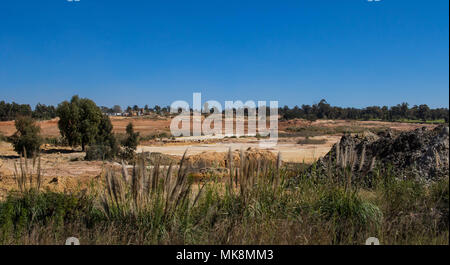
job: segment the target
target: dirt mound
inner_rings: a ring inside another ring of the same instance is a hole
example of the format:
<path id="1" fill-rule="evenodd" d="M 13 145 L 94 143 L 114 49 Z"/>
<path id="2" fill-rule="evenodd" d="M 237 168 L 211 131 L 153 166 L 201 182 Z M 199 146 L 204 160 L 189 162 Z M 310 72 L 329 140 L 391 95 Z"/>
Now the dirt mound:
<path id="1" fill-rule="evenodd" d="M 186 163 L 190 168 L 194 168 L 198 169 L 215 167 L 218 168 L 224 168 L 228 167 L 227 160 L 228 162 L 229 152 L 207 152 L 207 151 L 199 154 L 188 156 L 186 159 Z M 262 150 L 254 148 L 249 148 L 244 151 L 245 156 L 250 160 L 257 160 L 276 161 L 277 158 L 275 154 L 270 151 L 266 150 Z M 233 161 L 233 165 L 239 165 L 240 161 L 240 151 L 232 151 Z"/>
<path id="2" fill-rule="evenodd" d="M 169 155 L 157 152 L 144 152 L 140 155 L 144 155 L 146 162 L 150 164 L 151 165 L 159 164 L 160 165 L 168 165 L 172 164 L 173 165 L 178 164 L 180 160 L 177 156 Z"/>
<path id="3" fill-rule="evenodd" d="M 0 160 L 0 182 L 3 176 L 9 176 L 13 175 L 13 171 L 12 171 L 7 168 L 3 166 L 4 162 Z"/>
<path id="4" fill-rule="evenodd" d="M 351 135 L 344 135 L 338 143 L 334 145 L 329 153 L 324 157 L 319 160 L 316 166 L 320 173 L 332 172 L 332 169 L 338 167 L 351 169 L 353 177 L 366 177 L 372 173 L 373 169 L 379 167 L 383 168 L 392 167 L 392 171 L 401 175 L 399 176 L 413 176 L 427 180 L 434 180 L 448 175 L 449 165 L 449 126 L 440 126 L 431 130 L 424 127 L 414 130 L 397 134 L 389 130 L 378 134 L 367 133 L 353 136 Z"/>

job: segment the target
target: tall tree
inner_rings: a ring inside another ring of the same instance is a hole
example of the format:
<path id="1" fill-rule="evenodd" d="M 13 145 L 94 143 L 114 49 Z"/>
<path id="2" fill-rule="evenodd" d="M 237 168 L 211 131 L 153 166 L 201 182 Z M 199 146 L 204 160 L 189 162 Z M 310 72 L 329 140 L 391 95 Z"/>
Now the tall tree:
<path id="1" fill-rule="evenodd" d="M 112 109 L 114 113 L 122 113 L 122 110 L 120 106 L 118 105 L 114 105 Z"/>
<path id="2" fill-rule="evenodd" d="M 83 152 L 86 146 L 87 145 L 94 143 L 99 132 L 99 126 L 103 116 L 100 109 L 92 100 L 85 98 L 80 99 L 78 96 L 73 96 L 70 102 L 65 101 L 59 104 L 57 110 L 57 114 L 59 118 L 58 124 L 61 134 L 68 142 L 73 147 L 81 144 Z"/>
<path id="3" fill-rule="evenodd" d="M 419 105 L 418 110 L 418 118 L 422 120 L 422 121 L 426 121 L 430 116 L 430 108 L 425 104 L 421 105 Z"/>

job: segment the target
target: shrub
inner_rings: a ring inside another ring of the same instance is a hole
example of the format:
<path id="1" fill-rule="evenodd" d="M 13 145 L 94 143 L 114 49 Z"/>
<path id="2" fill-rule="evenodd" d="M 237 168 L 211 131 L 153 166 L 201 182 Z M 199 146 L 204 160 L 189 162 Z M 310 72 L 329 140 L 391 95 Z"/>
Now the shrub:
<path id="1" fill-rule="evenodd" d="M 139 133 L 134 132 L 133 124 L 131 122 L 127 125 L 126 129 L 126 133 L 127 137 L 125 138 L 123 142 L 123 146 L 125 147 L 124 155 L 123 155 L 125 159 L 130 159 L 134 157 L 134 153 L 139 143 Z"/>
<path id="2" fill-rule="evenodd" d="M 85 160 L 107 160 L 114 159 L 119 153 L 120 149 L 116 138 L 112 132 L 113 127 L 109 118 L 104 115 L 101 119 L 98 129 L 98 133 L 95 138 L 95 143 L 89 146 L 86 150 L 86 155 Z"/>
<path id="3" fill-rule="evenodd" d="M 108 160 L 112 158 L 113 156 L 114 158 L 113 153 L 110 147 L 106 145 L 91 145 L 86 148 L 86 153 L 85 160 L 90 160 L 88 161 L 97 160 Z"/>
<path id="4" fill-rule="evenodd" d="M 297 144 L 301 144 L 302 145 L 306 144 L 315 145 L 325 144 L 328 141 L 325 139 L 311 139 L 308 137 L 304 138 L 306 139 L 302 139 L 297 142 Z"/>
<path id="5" fill-rule="evenodd" d="M 42 138 L 40 136 L 40 127 L 37 126 L 32 118 L 28 117 L 18 117 L 15 122 L 15 126 L 17 130 L 11 138 L 12 144 L 13 142 L 14 150 L 21 155 L 26 154 L 29 158 L 35 154 L 39 151 L 40 146 L 42 142 Z"/>
<path id="6" fill-rule="evenodd" d="M 157 133 L 149 134 L 144 136 L 140 136 L 139 139 L 142 141 L 155 140 L 165 138 L 171 138 L 172 140 L 173 136 L 172 135 L 166 132 L 159 132 Z"/>

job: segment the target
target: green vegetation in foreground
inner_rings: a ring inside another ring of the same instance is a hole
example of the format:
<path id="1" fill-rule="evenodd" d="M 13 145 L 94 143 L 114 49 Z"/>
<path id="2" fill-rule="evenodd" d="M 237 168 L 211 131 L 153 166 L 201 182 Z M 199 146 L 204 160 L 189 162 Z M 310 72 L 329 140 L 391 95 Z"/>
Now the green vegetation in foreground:
<path id="1" fill-rule="evenodd" d="M 93 187 L 91 192 L 81 192 L 70 194 L 36 190 L 38 186 L 36 179 L 30 186 L 28 179 L 32 174 L 26 173 L 17 175 L 20 191 L 10 193 L 6 200 L 0 203 L 0 244 L 63 244 L 66 238 L 72 236 L 79 238 L 82 244 L 363 244 L 367 238 L 373 236 L 379 238 L 382 244 L 449 244 L 449 178 L 430 184 L 407 179 L 400 180 L 387 173 L 375 179 L 370 187 L 357 183 L 351 183 L 351 188 L 345 186 L 346 181 L 327 177 L 308 177 L 304 174 L 299 175 L 294 168 L 287 170 L 263 161 L 258 162 L 246 160 L 240 165 L 239 176 L 233 174 L 222 179 L 212 180 L 199 186 L 191 184 L 191 180 L 184 169 L 172 169 L 173 174 L 169 174 L 167 169 L 148 169 L 140 159 L 133 174 L 126 176 L 107 170 L 104 184 Z M 291 176 L 296 176 L 296 186 L 290 183 Z"/>

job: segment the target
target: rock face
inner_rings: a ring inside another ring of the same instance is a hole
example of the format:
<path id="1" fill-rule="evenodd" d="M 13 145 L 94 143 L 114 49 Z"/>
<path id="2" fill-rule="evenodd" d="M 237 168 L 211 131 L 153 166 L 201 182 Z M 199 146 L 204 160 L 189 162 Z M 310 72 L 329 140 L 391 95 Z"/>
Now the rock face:
<path id="1" fill-rule="evenodd" d="M 354 136 L 348 135 L 344 135 L 338 143 L 333 146 L 329 153 L 318 161 L 316 168 L 322 174 L 330 172 L 338 167 L 350 169 L 354 177 L 366 177 L 372 174 L 373 169 L 381 167 L 384 168 L 390 167 L 392 171 L 401 175 L 410 177 L 412 176 L 427 180 L 435 180 L 448 175 L 449 165 L 449 126 L 440 126 L 432 130 L 424 128 L 420 128 L 413 131 L 405 132 L 397 135 L 391 131 L 382 132 L 377 135 L 369 133 Z"/>

